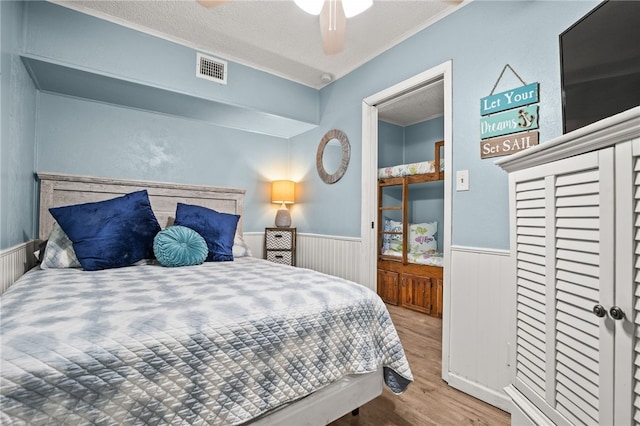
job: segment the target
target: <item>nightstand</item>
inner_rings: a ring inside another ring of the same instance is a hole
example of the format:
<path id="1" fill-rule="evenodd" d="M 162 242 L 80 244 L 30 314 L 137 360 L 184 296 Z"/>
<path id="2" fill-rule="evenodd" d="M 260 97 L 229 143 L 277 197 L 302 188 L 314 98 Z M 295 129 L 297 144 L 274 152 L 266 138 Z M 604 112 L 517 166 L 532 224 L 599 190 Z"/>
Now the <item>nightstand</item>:
<path id="1" fill-rule="evenodd" d="M 296 266 L 296 228 L 265 228 L 265 240 L 264 253 L 265 259 L 273 262 L 292 266 Z"/>

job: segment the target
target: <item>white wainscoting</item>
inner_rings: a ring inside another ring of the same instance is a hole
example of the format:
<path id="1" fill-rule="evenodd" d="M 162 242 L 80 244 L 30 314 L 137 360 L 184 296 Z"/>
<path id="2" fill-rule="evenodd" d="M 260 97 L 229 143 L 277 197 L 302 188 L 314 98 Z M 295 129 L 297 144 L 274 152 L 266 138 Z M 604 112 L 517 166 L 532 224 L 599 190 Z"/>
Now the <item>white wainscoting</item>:
<path id="1" fill-rule="evenodd" d="M 510 384 L 510 343 L 512 292 L 514 280 L 511 256 L 509 251 L 452 246 L 451 253 L 450 316 L 449 363 L 449 381 L 450 385 L 508 412 L 511 407 L 510 402 L 503 389 Z"/>
<path id="2" fill-rule="evenodd" d="M 35 251 L 36 241 L 32 240 L 1 251 L 0 252 L 0 294 L 4 293 L 18 278 L 35 265 L 34 249 Z"/>
<path id="3" fill-rule="evenodd" d="M 297 233 L 297 266 L 311 269 L 360 283 L 361 245 L 361 239 L 357 238 L 342 237 L 313 234 Z M 244 237 L 245 241 L 252 251 L 254 257 L 263 258 L 264 246 L 264 234 L 260 232 L 245 232 Z"/>
<path id="4" fill-rule="evenodd" d="M 264 258 L 264 232 L 243 232 L 243 238 L 245 242 L 251 250 L 253 256 L 259 258 Z"/>

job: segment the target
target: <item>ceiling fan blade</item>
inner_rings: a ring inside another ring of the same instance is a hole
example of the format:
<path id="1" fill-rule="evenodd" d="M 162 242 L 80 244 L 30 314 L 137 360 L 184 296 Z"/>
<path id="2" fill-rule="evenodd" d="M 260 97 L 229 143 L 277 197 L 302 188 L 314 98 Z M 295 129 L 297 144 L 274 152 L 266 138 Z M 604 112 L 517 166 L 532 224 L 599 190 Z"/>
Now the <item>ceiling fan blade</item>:
<path id="1" fill-rule="evenodd" d="M 346 18 L 340 0 L 326 0 L 320 15 L 320 26 L 323 49 L 324 53 L 328 55 L 337 54 L 343 50 L 344 44 L 346 25 Z"/>
<path id="2" fill-rule="evenodd" d="M 196 0 L 197 2 L 198 3 L 204 7 L 209 8 L 218 6 L 227 2 L 229 0 Z"/>

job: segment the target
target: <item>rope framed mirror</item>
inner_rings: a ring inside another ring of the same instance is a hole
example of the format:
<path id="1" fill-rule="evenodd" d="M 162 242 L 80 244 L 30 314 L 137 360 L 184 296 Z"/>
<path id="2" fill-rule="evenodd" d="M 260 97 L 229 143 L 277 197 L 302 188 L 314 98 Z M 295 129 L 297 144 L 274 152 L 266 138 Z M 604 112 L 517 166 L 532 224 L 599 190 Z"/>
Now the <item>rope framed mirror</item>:
<path id="1" fill-rule="evenodd" d="M 346 171 L 350 160 L 350 144 L 346 135 L 343 131 L 336 129 L 332 129 L 325 134 L 319 144 L 316 156 L 316 168 L 321 179 L 328 184 L 332 184 L 340 180 Z"/>

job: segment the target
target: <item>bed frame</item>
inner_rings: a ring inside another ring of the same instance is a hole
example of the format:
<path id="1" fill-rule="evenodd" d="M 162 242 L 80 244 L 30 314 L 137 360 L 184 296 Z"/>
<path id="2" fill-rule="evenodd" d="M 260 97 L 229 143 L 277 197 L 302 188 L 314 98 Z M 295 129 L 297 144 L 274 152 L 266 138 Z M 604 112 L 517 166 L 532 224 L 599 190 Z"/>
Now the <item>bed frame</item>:
<path id="1" fill-rule="evenodd" d="M 221 212 L 241 215 L 238 225 L 238 232 L 242 234 L 242 224 L 243 202 L 245 193 L 244 189 L 145 181 L 116 179 L 86 176 L 41 172 L 37 174 L 40 184 L 40 206 L 39 233 L 40 239 L 46 239 L 51 231 L 54 220 L 49 212 L 49 208 L 82 203 L 101 201 L 144 189 L 148 191 L 150 203 L 158 221 L 163 228 L 173 224 L 176 207 L 178 202 L 203 206 Z"/>
<path id="2" fill-rule="evenodd" d="M 173 223 L 177 202 L 204 206 L 221 212 L 241 215 L 238 225 L 238 233 L 242 234 L 242 217 L 244 196 L 246 191 L 243 189 L 134 180 L 130 180 L 52 173 L 38 172 L 37 176 L 40 182 L 40 210 L 39 233 L 40 239 L 44 240 L 48 238 L 54 221 L 48 209 L 54 207 L 105 200 L 143 189 L 147 189 L 152 208 L 161 226 L 166 227 Z M 356 413 L 360 406 L 382 394 L 383 381 L 382 368 L 375 372 L 363 375 L 348 376 L 296 402 L 287 405 L 248 423 L 260 426 L 293 425 L 325 425 L 350 412 Z"/>

